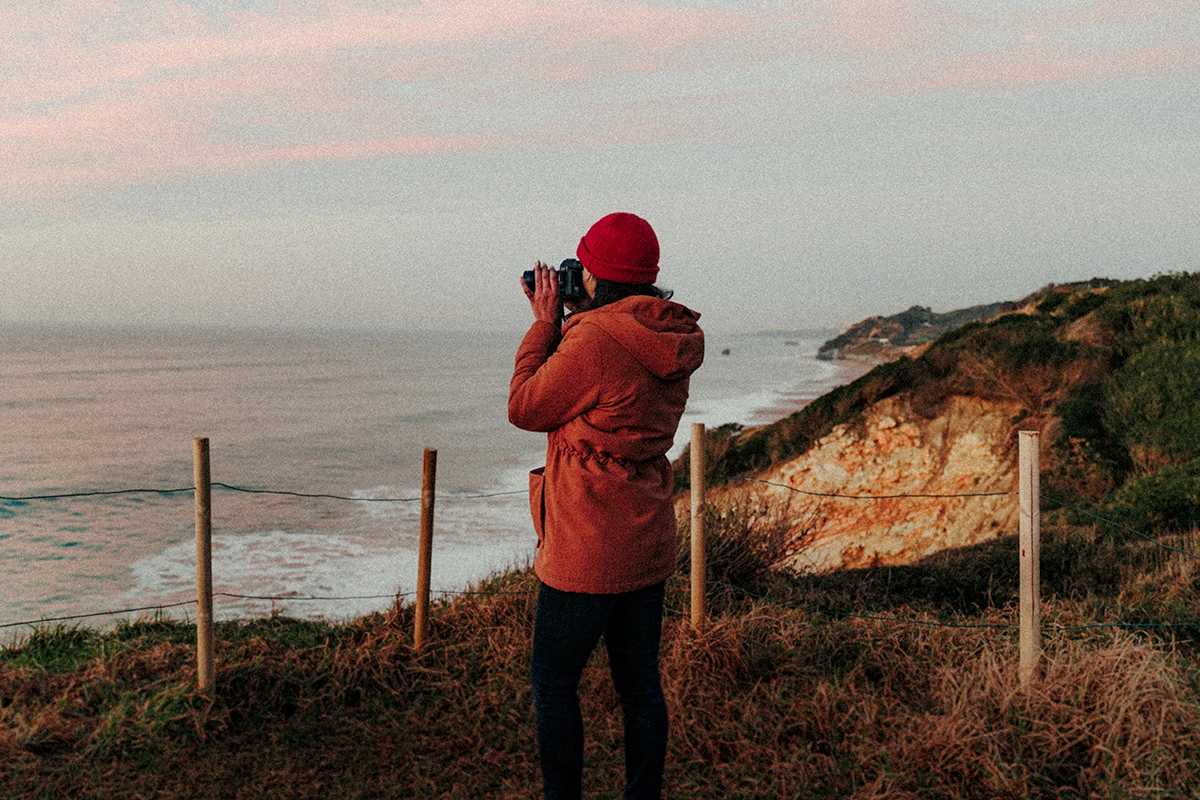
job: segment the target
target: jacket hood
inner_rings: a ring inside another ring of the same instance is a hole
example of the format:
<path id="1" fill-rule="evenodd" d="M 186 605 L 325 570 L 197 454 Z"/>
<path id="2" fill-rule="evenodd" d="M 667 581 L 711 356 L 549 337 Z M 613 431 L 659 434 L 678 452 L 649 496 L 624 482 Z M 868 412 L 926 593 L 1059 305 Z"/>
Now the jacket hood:
<path id="1" fill-rule="evenodd" d="M 653 297 L 634 296 L 582 313 L 568 320 L 567 326 L 588 324 L 597 326 L 614 339 L 657 378 L 665 380 L 675 380 L 689 376 L 702 364 L 704 353 L 704 334 L 698 323 L 699 313 L 677 303 Z"/>

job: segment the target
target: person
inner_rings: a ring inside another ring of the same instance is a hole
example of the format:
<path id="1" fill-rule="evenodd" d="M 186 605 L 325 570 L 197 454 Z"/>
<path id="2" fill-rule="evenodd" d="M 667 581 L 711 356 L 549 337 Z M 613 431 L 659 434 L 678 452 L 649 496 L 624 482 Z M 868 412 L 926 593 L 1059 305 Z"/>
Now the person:
<path id="1" fill-rule="evenodd" d="M 519 428 L 549 434 L 545 466 L 530 473 L 530 502 L 539 543 L 533 567 L 539 579 L 530 667 L 537 744 L 546 800 L 581 797 L 584 740 L 578 686 L 587 660 L 601 638 L 605 642 L 611 676 L 622 706 L 625 742 L 625 798 L 660 798 L 667 744 L 668 716 L 658 669 L 665 581 L 676 570 L 677 542 L 672 470 L 667 456 L 688 398 L 689 376 L 703 363 L 704 339 L 697 313 L 675 302 L 654 284 L 659 268 L 659 243 L 651 225 L 635 214 L 617 213 L 604 216 L 589 229 L 577 248 L 586 296 L 566 305 L 571 314 L 561 322 L 557 272 L 537 261 L 532 290 L 522 281 L 535 318 L 517 350 L 508 403 L 509 420 Z"/>

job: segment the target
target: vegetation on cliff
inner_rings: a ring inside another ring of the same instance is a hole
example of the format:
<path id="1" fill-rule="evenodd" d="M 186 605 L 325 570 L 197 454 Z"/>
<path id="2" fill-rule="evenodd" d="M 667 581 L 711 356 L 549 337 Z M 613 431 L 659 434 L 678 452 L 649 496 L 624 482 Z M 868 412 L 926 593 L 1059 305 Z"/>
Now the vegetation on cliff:
<path id="1" fill-rule="evenodd" d="M 707 468 L 714 482 L 750 475 L 801 454 L 839 424 L 851 422 L 869 405 L 891 395 L 906 393 L 918 413 L 934 419 L 953 395 L 1019 402 L 1021 411 L 1012 428 L 1042 431 L 1042 492 L 1063 503 L 1103 511 L 1127 525 L 1157 531 L 1187 530 L 1200 523 L 1200 274 L 1173 274 L 1122 282 L 1102 280 L 1041 290 L 1032 301 L 988 322 L 972 322 L 940 337 L 918 356 L 888 362 L 776 423 L 751 430 L 728 424 L 706 433 Z M 686 486 L 686 454 L 677 464 L 676 479 Z"/>
<path id="2" fill-rule="evenodd" d="M 829 360 L 849 358 L 892 360 L 903 355 L 915 356 L 937 338 L 972 322 L 983 322 L 1037 303 L 1048 294 L 1104 288 L 1119 282 L 1109 279 L 1095 278 L 1089 281 L 1060 286 L 1050 285 L 1018 301 L 1007 301 L 973 306 L 944 313 L 935 313 L 928 307 L 914 306 L 897 314 L 886 316 L 874 316 L 855 324 L 842 333 L 822 344 L 817 353 L 818 358 Z"/>
<path id="3" fill-rule="evenodd" d="M 940 314 L 927 307 L 914 306 L 896 315 L 871 317 L 852 326 L 844 332 L 822 344 L 817 351 L 818 358 L 828 360 L 861 357 L 889 360 L 926 345 L 942 335 L 972 322 L 989 319 L 1001 313 L 1007 313 L 1018 309 L 1017 303 L 1005 302 L 977 306 Z"/>

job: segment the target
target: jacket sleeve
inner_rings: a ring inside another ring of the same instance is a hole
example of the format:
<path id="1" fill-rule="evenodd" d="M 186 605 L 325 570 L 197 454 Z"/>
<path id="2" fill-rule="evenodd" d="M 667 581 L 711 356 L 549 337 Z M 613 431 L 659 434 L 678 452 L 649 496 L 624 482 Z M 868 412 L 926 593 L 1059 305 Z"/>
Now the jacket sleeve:
<path id="1" fill-rule="evenodd" d="M 508 413 L 510 422 L 520 429 L 542 432 L 552 431 L 589 410 L 597 405 L 603 366 L 592 337 L 596 334 L 586 325 L 575 325 L 564 339 L 550 323 L 535 322 L 523 339 L 517 353 L 514 373 L 510 383 Z"/>

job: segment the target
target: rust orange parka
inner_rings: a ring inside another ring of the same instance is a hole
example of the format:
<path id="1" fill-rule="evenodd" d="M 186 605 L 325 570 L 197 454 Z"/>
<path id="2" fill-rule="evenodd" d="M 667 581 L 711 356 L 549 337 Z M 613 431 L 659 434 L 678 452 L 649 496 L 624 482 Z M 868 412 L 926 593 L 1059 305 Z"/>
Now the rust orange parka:
<path id="1" fill-rule="evenodd" d="M 509 420 L 520 429 L 549 433 L 545 468 L 531 473 L 530 502 L 539 541 L 534 570 L 543 582 L 558 590 L 600 594 L 632 591 L 666 580 L 676 569 L 676 525 L 673 502 L 673 476 L 667 456 L 688 397 L 689 376 L 703 361 L 704 339 L 698 313 L 667 300 L 637 296 L 568 317 L 560 333 L 553 324 L 536 320 L 518 348 L 508 403 Z"/>

